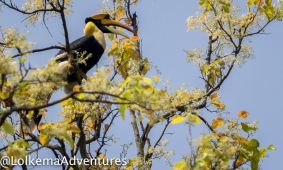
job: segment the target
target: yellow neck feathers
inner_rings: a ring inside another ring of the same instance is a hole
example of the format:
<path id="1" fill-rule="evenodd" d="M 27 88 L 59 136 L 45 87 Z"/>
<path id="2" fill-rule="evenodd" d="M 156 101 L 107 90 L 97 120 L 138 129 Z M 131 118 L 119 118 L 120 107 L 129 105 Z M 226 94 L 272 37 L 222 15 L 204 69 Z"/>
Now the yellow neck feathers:
<path id="1" fill-rule="evenodd" d="M 84 35 L 89 36 L 93 35 L 96 29 L 97 28 L 93 22 L 89 22 L 85 25 L 84 30 Z"/>
<path id="2" fill-rule="evenodd" d="M 87 36 L 94 36 L 95 38 L 104 49 L 106 48 L 106 43 L 104 33 L 99 29 L 98 28 L 93 22 L 88 22 L 85 26 L 84 31 L 84 35 Z"/>

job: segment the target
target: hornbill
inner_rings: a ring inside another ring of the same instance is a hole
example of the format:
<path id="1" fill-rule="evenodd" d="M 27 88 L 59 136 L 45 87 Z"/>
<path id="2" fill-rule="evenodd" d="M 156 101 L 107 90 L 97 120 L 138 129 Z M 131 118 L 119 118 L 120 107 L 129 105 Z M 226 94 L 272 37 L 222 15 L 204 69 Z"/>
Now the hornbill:
<path id="1" fill-rule="evenodd" d="M 84 63 L 70 63 L 69 60 L 69 54 L 63 50 L 59 51 L 59 52 L 55 57 L 56 61 L 62 69 L 63 74 L 66 78 L 67 84 L 64 88 L 65 88 L 65 93 L 69 93 L 72 92 L 74 86 L 81 83 L 83 78 L 86 78 L 86 74 L 91 68 L 97 64 L 104 52 L 106 47 L 106 42 L 105 38 L 104 33 L 111 33 L 124 36 L 124 37 L 129 38 L 126 34 L 119 30 L 112 27 L 111 26 L 123 28 L 133 33 L 133 30 L 127 26 L 117 21 L 111 19 L 110 14 L 98 14 L 85 19 L 84 36 L 70 43 L 70 49 L 73 56 L 74 62 L 76 62 L 79 57 L 83 54 L 84 59 Z M 41 120 L 42 116 L 39 112 L 39 110 L 34 110 L 32 121 L 33 127 L 29 126 L 30 127 L 33 132 Z M 70 65 L 75 66 L 74 68 L 72 67 L 71 71 L 69 71 Z M 49 99 L 51 97 L 51 93 L 50 95 Z"/>
<path id="2" fill-rule="evenodd" d="M 97 64 L 104 52 L 106 47 L 106 42 L 105 38 L 104 33 L 111 33 L 121 35 L 128 38 L 126 34 L 121 31 L 108 26 L 114 26 L 123 28 L 133 33 L 133 30 L 127 26 L 121 23 L 110 19 L 110 14 L 99 14 L 85 19 L 84 36 L 76 40 L 70 44 L 70 50 L 77 52 L 74 55 L 74 61 L 79 57 L 76 55 L 83 55 L 85 62 L 77 63 L 77 67 L 73 68 L 67 76 L 67 80 L 68 84 L 65 87 L 65 92 L 67 93 L 73 90 L 73 86 L 76 84 L 80 84 L 82 79 L 86 78 L 86 74 L 91 68 Z M 65 51 L 61 50 L 56 56 L 56 60 L 62 67 L 66 67 L 68 65 L 73 64 L 68 61 L 69 57 Z"/>

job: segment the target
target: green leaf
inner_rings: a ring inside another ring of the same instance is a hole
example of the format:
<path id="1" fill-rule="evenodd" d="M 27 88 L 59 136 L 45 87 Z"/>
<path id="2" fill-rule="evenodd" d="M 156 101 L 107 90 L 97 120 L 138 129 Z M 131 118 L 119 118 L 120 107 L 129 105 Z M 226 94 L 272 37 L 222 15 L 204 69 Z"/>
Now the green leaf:
<path id="1" fill-rule="evenodd" d="M 18 140 L 13 144 L 19 147 L 20 148 L 26 148 L 24 149 L 30 148 L 30 144 L 26 141 L 24 139 L 20 139 Z"/>
<path id="2" fill-rule="evenodd" d="M 260 154 L 260 158 L 263 158 L 266 154 L 267 150 L 264 148 L 260 148 L 259 150 Z"/>
<path id="3" fill-rule="evenodd" d="M 258 170 L 259 168 L 259 161 L 257 160 L 251 160 L 251 169 L 254 170 Z"/>
<path id="4" fill-rule="evenodd" d="M 9 123 L 6 121 L 5 121 L 2 126 L 5 132 L 9 134 L 14 135 L 15 133 L 14 127 Z"/>
<path id="5" fill-rule="evenodd" d="M 203 64 L 205 65 L 202 65 L 201 70 L 202 75 L 206 76 L 208 72 L 209 66 L 207 64 Z"/>
<path id="6" fill-rule="evenodd" d="M 252 5 L 255 5 L 256 4 L 256 0 L 248 0 L 247 3 L 247 7 L 250 9 Z"/>
<path id="7" fill-rule="evenodd" d="M 152 83 L 151 79 L 146 77 L 144 77 L 143 80 L 146 84 L 151 85 Z"/>
<path id="8" fill-rule="evenodd" d="M 123 104 L 119 106 L 119 111 L 121 116 L 123 120 L 125 120 L 126 112 L 126 110 L 128 106 L 129 105 Z"/>
<path id="9" fill-rule="evenodd" d="M 249 133 L 251 131 L 256 131 L 256 128 L 254 127 L 252 127 L 245 123 L 241 123 L 242 129 L 244 131 L 247 133 Z"/>
<path id="10" fill-rule="evenodd" d="M 216 76 L 216 75 L 211 73 L 208 77 L 208 81 L 211 87 L 212 85 L 214 87 L 215 86 Z"/>
<path id="11" fill-rule="evenodd" d="M 118 20 L 122 19 L 122 18 L 125 14 L 125 8 L 122 6 L 118 6 L 116 10 L 116 20 Z"/>
<path id="12" fill-rule="evenodd" d="M 182 161 L 175 163 L 174 168 L 173 166 L 173 170 L 188 170 L 187 162 L 183 160 Z"/>
<path id="13" fill-rule="evenodd" d="M 202 121 L 197 115 L 191 114 L 188 116 L 189 123 L 190 122 L 194 124 L 201 124 L 202 122 Z"/>
<path id="14" fill-rule="evenodd" d="M 22 57 L 19 59 L 21 63 L 25 63 L 27 60 L 27 58 L 26 57 Z"/>
<path id="15" fill-rule="evenodd" d="M 256 139 L 251 139 L 249 143 L 249 146 L 253 148 L 258 148 L 260 144 L 258 140 Z"/>
<path id="16" fill-rule="evenodd" d="M 275 10 L 274 12 L 274 7 L 272 6 L 267 6 L 264 12 L 265 12 L 265 13 L 268 18 L 268 19 L 272 19 L 274 16 Z"/>
<path id="17" fill-rule="evenodd" d="M 5 93 L 0 92 L 0 100 L 4 100 L 8 98 L 9 97 L 9 93 L 5 92 Z"/>
<path id="18" fill-rule="evenodd" d="M 275 145 L 271 144 L 273 145 L 270 145 L 266 148 L 269 150 L 275 150 L 276 149 Z"/>
<path id="19" fill-rule="evenodd" d="M 199 0 L 199 5 L 201 9 L 203 6 L 204 10 L 205 13 L 209 11 L 212 7 L 210 3 L 210 0 Z"/>
<path id="20" fill-rule="evenodd" d="M 80 93 L 76 95 L 77 98 L 82 100 L 85 96 L 85 95 L 86 94 Z"/>
<path id="21" fill-rule="evenodd" d="M 43 145 L 43 146 L 48 144 L 50 140 L 49 136 L 43 132 L 41 132 L 39 138 L 41 145 Z"/>
<path id="22" fill-rule="evenodd" d="M 219 2 L 222 4 L 222 8 L 225 13 L 230 13 L 231 4 L 228 2 L 229 3 L 223 2 Z"/>
<path id="23" fill-rule="evenodd" d="M 75 148 L 74 147 L 74 142 L 71 136 L 71 134 L 70 136 L 67 132 L 63 137 L 69 144 L 71 149 Z"/>
<path id="24" fill-rule="evenodd" d="M 257 149 L 253 151 L 253 154 L 250 160 L 251 162 L 251 169 L 254 170 L 258 170 L 259 168 L 259 163 L 261 154 Z"/>
<path id="25" fill-rule="evenodd" d="M 173 124 L 177 124 L 182 123 L 187 119 L 184 117 L 179 115 L 175 115 L 177 116 L 174 116 L 171 123 Z"/>

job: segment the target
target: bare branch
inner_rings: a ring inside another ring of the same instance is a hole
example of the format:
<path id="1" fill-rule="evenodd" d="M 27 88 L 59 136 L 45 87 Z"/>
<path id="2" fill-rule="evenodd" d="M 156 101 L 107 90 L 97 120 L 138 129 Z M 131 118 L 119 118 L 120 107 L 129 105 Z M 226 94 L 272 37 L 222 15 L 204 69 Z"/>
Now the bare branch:
<path id="1" fill-rule="evenodd" d="M 116 112 L 112 117 L 110 122 L 108 126 L 108 127 L 105 128 L 104 131 L 102 138 L 101 144 L 100 145 L 96 152 L 96 157 L 98 157 L 101 153 L 102 148 L 104 147 L 106 142 L 105 141 L 106 136 L 115 119 L 118 115 L 119 112 Z"/>
<path id="2" fill-rule="evenodd" d="M 35 49 L 30 51 L 23 52 L 15 55 L 12 57 L 14 58 L 26 55 L 28 54 L 41 52 L 51 50 L 58 49 L 65 50 L 65 48 L 64 47 L 56 46 L 52 46 L 48 47 L 39 49 Z"/>

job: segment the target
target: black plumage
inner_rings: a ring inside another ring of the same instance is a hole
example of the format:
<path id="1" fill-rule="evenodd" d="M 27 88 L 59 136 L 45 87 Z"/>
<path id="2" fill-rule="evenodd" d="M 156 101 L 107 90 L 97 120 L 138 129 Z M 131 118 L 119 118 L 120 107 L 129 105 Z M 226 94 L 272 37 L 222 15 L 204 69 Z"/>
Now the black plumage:
<path id="1" fill-rule="evenodd" d="M 73 52 L 75 61 L 78 57 L 77 55 L 82 55 L 87 58 L 86 59 L 85 62 L 82 63 L 78 63 L 78 68 L 86 74 L 91 68 L 97 64 L 103 54 L 105 49 L 102 47 L 100 43 L 96 40 L 94 36 L 84 36 L 74 41 L 70 44 L 70 48 L 74 53 Z M 76 82 L 81 83 L 80 80 L 78 80 L 76 73 L 76 72 L 69 74 L 67 80 L 69 82 Z M 57 62 L 61 62 L 69 60 L 67 55 L 63 58 L 59 58 L 58 57 Z M 61 50 L 57 55 L 59 55 L 65 52 L 66 51 Z"/>
<path id="2" fill-rule="evenodd" d="M 94 66 L 97 64 L 103 54 L 105 50 L 95 38 L 94 36 L 84 36 L 74 41 L 70 44 L 70 48 L 73 52 L 75 61 L 78 56 L 76 55 L 80 55 L 85 54 L 82 56 L 87 57 L 84 63 L 78 63 L 78 68 L 76 69 L 79 69 L 85 74 Z M 67 82 L 70 83 L 81 83 L 83 77 L 82 77 L 78 74 L 78 70 L 71 72 L 67 77 Z M 42 115 L 39 114 L 39 110 L 34 110 L 33 119 L 36 125 L 38 125 L 42 119 Z M 68 60 L 68 55 L 64 55 L 63 57 L 59 58 L 56 60 L 58 63 L 63 62 Z M 57 56 L 66 52 L 62 50 L 61 49 L 56 56 Z"/>
<path id="3" fill-rule="evenodd" d="M 111 18 L 109 14 L 99 14 L 86 18 L 85 21 L 86 25 L 84 29 L 84 36 L 74 41 L 70 44 L 70 48 L 74 57 L 74 62 L 69 64 L 76 67 L 72 67 L 65 75 L 67 74 L 67 84 L 64 88 L 66 93 L 72 92 L 74 85 L 81 84 L 83 78 L 86 78 L 86 73 L 99 62 L 100 59 L 104 52 L 105 44 L 104 33 L 111 33 L 128 37 L 127 35 L 120 31 L 109 27 L 109 26 L 113 26 L 123 28 L 133 33 L 135 32 L 132 29 L 125 25 L 114 20 L 109 19 Z M 62 50 L 57 53 L 56 58 L 57 63 L 62 63 L 64 68 L 66 67 L 65 63 L 68 62 L 69 57 L 66 51 Z M 38 110 L 34 110 L 33 120 L 36 125 L 38 125 L 42 117 Z M 77 58 L 78 59 L 82 54 L 84 58 L 84 62 L 78 62 Z M 95 34 L 95 31 L 99 31 L 97 30 L 101 31 Z M 46 102 L 48 103 L 49 99 Z M 28 125 L 28 122 L 25 123 Z M 49 97 L 51 97 L 51 93 Z"/>

